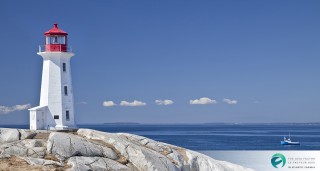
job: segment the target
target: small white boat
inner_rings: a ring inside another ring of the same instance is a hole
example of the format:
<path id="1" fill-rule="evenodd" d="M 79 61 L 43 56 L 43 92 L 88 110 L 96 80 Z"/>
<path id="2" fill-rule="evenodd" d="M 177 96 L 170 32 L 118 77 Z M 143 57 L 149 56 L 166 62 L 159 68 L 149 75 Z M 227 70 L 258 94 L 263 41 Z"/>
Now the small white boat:
<path id="1" fill-rule="evenodd" d="M 290 135 L 289 133 L 289 138 L 284 137 L 284 139 L 285 140 L 281 141 L 281 145 L 300 145 L 300 142 L 297 142 L 291 141 Z"/>

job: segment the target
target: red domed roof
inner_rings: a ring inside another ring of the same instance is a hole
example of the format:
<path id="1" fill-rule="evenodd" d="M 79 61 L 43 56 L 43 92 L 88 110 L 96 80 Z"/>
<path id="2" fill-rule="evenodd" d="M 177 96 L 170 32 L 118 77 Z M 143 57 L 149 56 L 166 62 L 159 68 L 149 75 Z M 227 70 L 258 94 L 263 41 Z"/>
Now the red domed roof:
<path id="1" fill-rule="evenodd" d="M 46 35 L 68 35 L 66 32 L 58 28 L 58 24 L 56 23 L 54 23 L 54 27 L 48 31 L 43 34 Z"/>

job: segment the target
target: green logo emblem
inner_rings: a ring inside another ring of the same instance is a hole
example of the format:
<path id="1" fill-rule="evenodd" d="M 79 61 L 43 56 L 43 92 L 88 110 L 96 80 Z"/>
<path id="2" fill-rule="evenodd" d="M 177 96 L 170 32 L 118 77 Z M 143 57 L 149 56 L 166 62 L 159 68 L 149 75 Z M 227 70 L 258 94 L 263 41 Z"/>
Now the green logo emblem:
<path id="1" fill-rule="evenodd" d="M 281 168 L 285 166 L 286 162 L 286 159 L 284 155 L 280 153 L 277 153 L 273 155 L 271 159 L 271 163 L 273 167 L 278 168 L 280 167 L 277 167 L 281 164 L 282 164 Z"/>

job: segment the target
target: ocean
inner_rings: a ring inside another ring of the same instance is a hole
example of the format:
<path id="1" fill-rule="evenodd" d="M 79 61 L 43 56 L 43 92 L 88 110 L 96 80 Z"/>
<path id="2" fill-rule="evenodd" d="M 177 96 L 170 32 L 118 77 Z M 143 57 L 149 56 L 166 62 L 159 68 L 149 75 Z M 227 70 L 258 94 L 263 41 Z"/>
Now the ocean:
<path id="1" fill-rule="evenodd" d="M 164 142 L 197 151 L 220 150 L 320 150 L 320 124 L 313 124 L 308 124 L 179 124 L 175 125 L 171 124 L 170 125 L 164 124 L 111 124 L 89 125 L 77 125 L 81 128 L 88 128 L 108 132 L 123 132 L 135 134 L 147 137 L 159 141 Z M 287 146 L 279 145 L 284 136 L 288 137 L 289 132 L 290 133 L 292 141 L 298 141 L 302 144 L 298 146 Z M 28 125 L 21 125 L 15 126 L 1 126 L 4 127 L 11 127 L 28 128 Z"/>

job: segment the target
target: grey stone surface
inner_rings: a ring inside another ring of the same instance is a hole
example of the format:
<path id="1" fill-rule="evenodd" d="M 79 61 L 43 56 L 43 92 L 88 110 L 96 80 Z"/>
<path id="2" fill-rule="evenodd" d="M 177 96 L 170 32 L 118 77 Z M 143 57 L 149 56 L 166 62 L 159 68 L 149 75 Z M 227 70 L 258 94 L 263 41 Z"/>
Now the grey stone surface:
<path id="1" fill-rule="evenodd" d="M 174 171 L 179 170 L 167 157 L 161 154 L 146 148 L 142 146 L 130 145 L 127 147 L 128 159 L 134 166 L 140 170 L 147 171 L 152 171 L 150 170 L 157 171 L 163 171 L 167 170 Z"/>
<path id="2" fill-rule="evenodd" d="M 139 170 L 145 171 L 154 170 L 168 170 L 172 171 L 176 170 L 191 171 L 208 171 L 212 170 L 223 171 L 252 171 L 252 169 L 248 169 L 238 165 L 227 162 L 215 160 L 203 154 L 172 145 L 155 141 L 144 137 L 125 133 L 112 134 L 93 130 L 85 129 L 79 129 L 77 133 L 80 135 L 90 139 L 95 139 L 103 141 L 115 147 L 115 149 L 119 151 L 121 155 L 125 157 L 129 162 Z"/>
<path id="3" fill-rule="evenodd" d="M 76 157 L 70 157 L 67 164 L 72 166 L 73 167 L 67 170 L 72 171 L 83 171 L 94 170 L 98 170 L 119 171 L 128 171 L 133 170 L 128 167 L 120 163 L 113 160 L 107 158 L 97 157 L 81 157 L 76 156 Z"/>
<path id="4" fill-rule="evenodd" d="M 0 144 L 9 143 L 9 142 L 18 141 L 20 137 L 19 131 L 17 129 L 1 128 L 0 129 Z"/>
<path id="5" fill-rule="evenodd" d="M 128 158 L 128 155 L 126 151 L 127 146 L 131 143 L 125 140 L 124 140 L 116 134 L 112 133 L 102 132 L 94 130 L 86 129 L 80 129 L 77 131 L 78 135 L 91 139 L 98 140 L 100 140 L 112 146 L 123 156 L 127 158 Z"/>
<path id="6" fill-rule="evenodd" d="M 102 132 L 93 130 L 85 129 L 79 129 L 77 133 L 82 136 L 92 139 L 100 140 L 105 142 L 109 144 L 115 148 L 121 155 L 139 170 L 177 170 L 178 168 L 165 156 L 153 150 L 146 147 L 141 143 L 134 138 L 130 138 L 130 136 L 125 136 L 122 134 L 115 134 Z M 137 139 L 142 138 L 140 139 L 145 139 L 145 137 L 139 137 L 138 135 Z"/>
<path id="7" fill-rule="evenodd" d="M 166 156 L 170 161 L 176 165 L 179 170 L 190 171 L 197 170 L 201 171 L 214 170 L 228 170 L 232 171 L 243 170 L 253 170 L 251 169 L 247 169 L 243 167 L 227 162 L 215 160 L 207 156 L 197 152 L 168 144 L 155 141 L 151 139 L 144 137 L 136 135 L 126 133 L 122 133 L 118 135 L 125 136 L 128 140 L 139 143 L 144 146 L 162 154 L 166 154 Z"/>
<path id="8" fill-rule="evenodd" d="M 203 154 L 193 151 L 189 150 L 185 150 L 185 151 L 188 158 L 186 165 L 190 166 L 190 170 L 206 171 L 210 170 L 229 171 L 254 171 L 251 169 L 245 168 L 241 166 L 233 164 L 228 162 L 216 160 L 209 157 Z"/>
<path id="9" fill-rule="evenodd" d="M 153 150 L 160 153 L 164 154 L 168 154 L 172 152 L 172 149 L 168 146 L 167 146 L 160 142 L 155 141 L 151 139 L 137 135 L 130 134 L 126 133 L 118 133 L 118 135 L 123 136 L 127 139 L 136 144 L 138 144 L 142 146 L 144 146 Z"/>
<path id="10" fill-rule="evenodd" d="M 63 160 L 70 157 L 75 156 L 97 157 L 104 157 L 116 160 L 118 158 L 116 153 L 110 148 L 101 146 L 102 145 L 95 144 L 91 142 L 86 139 L 76 135 L 66 133 L 54 132 L 50 134 L 47 145 L 47 152 L 51 154 L 57 155 L 57 157 Z"/>
<path id="11" fill-rule="evenodd" d="M 58 162 L 50 160 L 43 159 L 39 158 L 25 157 L 19 157 L 24 160 L 28 163 L 28 164 L 38 166 L 50 166 L 48 165 L 55 166 L 61 166 L 62 168 L 63 164 L 63 163 Z"/>
<path id="12" fill-rule="evenodd" d="M 31 139 L 29 140 L 23 140 L 15 141 L 10 143 L 2 144 L 0 147 L 0 153 L 1 155 L 12 156 L 14 155 L 24 157 L 30 157 L 43 158 L 47 149 L 43 145 L 47 142 L 44 140 L 39 140 Z"/>
<path id="13" fill-rule="evenodd" d="M 189 169 L 185 169 L 189 167 L 184 165 L 186 164 L 184 163 L 186 163 L 184 159 L 183 155 L 180 154 L 177 150 L 173 149 L 172 148 L 172 152 L 167 155 L 167 156 L 172 162 L 176 164 L 176 166 L 180 169 L 185 168 L 182 170 L 187 170 Z"/>
<path id="14" fill-rule="evenodd" d="M 73 171 L 92 170 L 106 170 L 159 171 L 253 171 L 238 165 L 223 161 L 216 160 L 203 154 L 176 146 L 160 142 L 144 137 L 136 135 L 124 133 L 109 133 L 86 129 L 80 129 L 75 133 L 51 132 L 44 132 L 15 129 L 2 129 L 0 131 L 0 159 L 7 158 L 14 156 L 19 156 L 29 164 L 42 167 L 44 170 L 61 169 L 65 169 L 64 162 L 71 166 L 69 170 Z M 56 158 L 60 159 L 60 162 L 55 162 Z M 32 139 L 35 136 L 42 139 Z"/>
<path id="15" fill-rule="evenodd" d="M 1 159 L 12 157 L 10 155 L 6 154 L 0 154 L 0 159 Z"/>
<path id="16" fill-rule="evenodd" d="M 24 129 L 20 129 L 18 130 L 20 134 L 20 140 L 27 139 L 31 139 L 36 136 L 37 132 L 35 131 L 28 130 Z"/>

